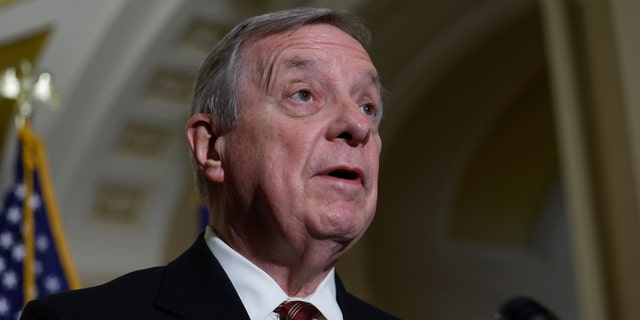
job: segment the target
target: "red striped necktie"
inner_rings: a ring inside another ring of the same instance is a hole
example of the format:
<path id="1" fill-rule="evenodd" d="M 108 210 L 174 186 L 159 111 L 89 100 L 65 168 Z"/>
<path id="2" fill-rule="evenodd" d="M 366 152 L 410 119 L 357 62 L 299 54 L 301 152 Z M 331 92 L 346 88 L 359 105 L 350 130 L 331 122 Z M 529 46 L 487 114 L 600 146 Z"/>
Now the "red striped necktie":
<path id="1" fill-rule="evenodd" d="M 307 302 L 301 301 L 285 301 L 274 310 L 274 312 L 280 315 L 281 320 L 309 320 L 320 319 L 321 314 L 317 308 L 311 304 Z"/>

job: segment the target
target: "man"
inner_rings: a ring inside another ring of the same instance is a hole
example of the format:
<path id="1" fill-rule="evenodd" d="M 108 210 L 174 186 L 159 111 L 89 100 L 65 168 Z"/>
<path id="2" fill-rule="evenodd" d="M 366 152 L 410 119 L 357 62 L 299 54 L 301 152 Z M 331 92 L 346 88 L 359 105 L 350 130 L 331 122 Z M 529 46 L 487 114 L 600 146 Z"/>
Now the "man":
<path id="1" fill-rule="evenodd" d="M 336 261 L 361 238 L 374 216 L 377 197 L 377 179 L 381 140 L 377 130 L 382 111 L 379 78 L 365 48 L 369 37 L 368 30 L 348 14 L 331 10 L 306 8 L 273 13 L 249 19 L 232 30 L 210 53 L 196 79 L 192 115 L 187 124 L 186 133 L 192 152 L 201 193 L 210 211 L 209 226 L 188 251 L 167 266 L 134 272 L 100 286 L 49 297 L 28 304 L 23 314 L 23 319 L 169 319 L 173 318 L 204 319 L 396 319 L 347 293 L 334 271 Z M 309 318 L 296 318 L 308 312 Z"/>

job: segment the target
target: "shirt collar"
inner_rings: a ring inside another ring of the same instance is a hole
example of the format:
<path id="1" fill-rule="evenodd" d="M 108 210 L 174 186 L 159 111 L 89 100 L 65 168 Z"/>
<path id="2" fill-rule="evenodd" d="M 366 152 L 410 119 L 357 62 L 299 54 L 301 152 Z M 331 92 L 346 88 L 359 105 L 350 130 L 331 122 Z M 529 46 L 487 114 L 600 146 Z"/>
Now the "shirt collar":
<path id="1" fill-rule="evenodd" d="M 219 262 L 231 281 L 243 304 L 251 320 L 265 320 L 279 304 L 286 300 L 303 300 L 311 303 L 328 319 L 342 319 L 342 314 L 336 300 L 335 272 L 333 267 L 316 289 L 314 293 L 305 298 L 289 297 L 269 275 L 230 247 L 216 235 L 214 230 L 208 225 L 204 235 L 207 244 L 213 254 Z"/>

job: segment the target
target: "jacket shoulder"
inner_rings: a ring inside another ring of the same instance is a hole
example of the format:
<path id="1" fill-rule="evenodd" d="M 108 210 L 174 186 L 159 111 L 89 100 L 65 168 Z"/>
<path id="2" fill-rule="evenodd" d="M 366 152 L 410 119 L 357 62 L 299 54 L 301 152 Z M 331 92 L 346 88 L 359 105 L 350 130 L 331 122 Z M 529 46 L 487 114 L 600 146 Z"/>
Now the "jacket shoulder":
<path id="1" fill-rule="evenodd" d="M 52 295 L 31 301 L 25 307 L 21 319 L 113 319 L 122 318 L 124 314 L 128 314 L 137 310 L 136 306 L 147 305 L 152 305 L 162 278 L 164 267 L 156 267 L 132 272 L 101 285 Z"/>
<path id="2" fill-rule="evenodd" d="M 344 315 L 346 320 L 353 319 L 364 319 L 387 320 L 397 320 L 400 319 L 386 312 L 381 310 L 374 306 L 362 300 L 355 296 L 348 294 L 348 308 L 351 310 L 343 310 Z M 357 317 L 352 317 L 348 315 L 357 315 Z"/>
<path id="3" fill-rule="evenodd" d="M 400 319 L 387 313 L 360 299 L 347 291 L 340 277 L 336 275 L 336 291 L 337 299 L 343 314 L 345 320 L 389 320 Z"/>

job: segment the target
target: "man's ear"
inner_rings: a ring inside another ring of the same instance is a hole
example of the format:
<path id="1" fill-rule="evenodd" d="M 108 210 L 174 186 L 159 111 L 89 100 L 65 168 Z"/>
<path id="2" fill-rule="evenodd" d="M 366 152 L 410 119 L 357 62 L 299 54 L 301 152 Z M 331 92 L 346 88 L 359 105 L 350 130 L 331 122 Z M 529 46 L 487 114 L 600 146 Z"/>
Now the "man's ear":
<path id="1" fill-rule="evenodd" d="M 198 113 L 192 116 L 189 120 L 186 127 L 186 133 L 189 145 L 196 163 L 202 173 L 206 176 L 209 181 L 216 183 L 220 183 L 224 181 L 224 172 L 221 155 L 216 148 L 216 141 L 219 148 L 221 141 L 217 141 L 220 137 L 216 135 L 210 114 Z"/>

